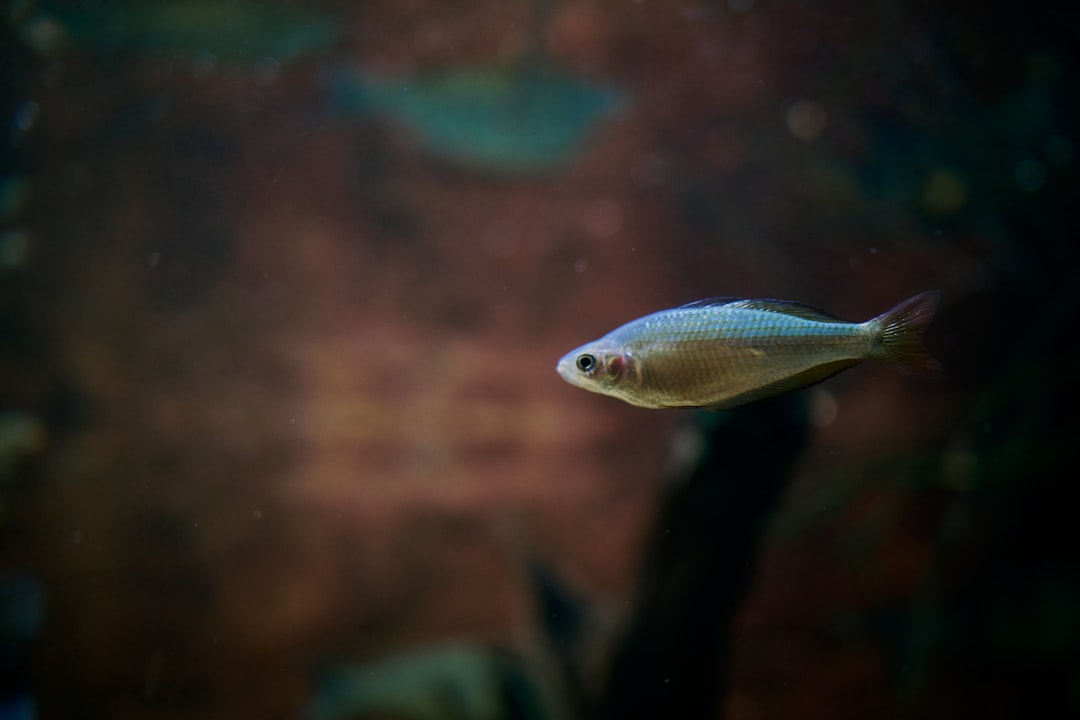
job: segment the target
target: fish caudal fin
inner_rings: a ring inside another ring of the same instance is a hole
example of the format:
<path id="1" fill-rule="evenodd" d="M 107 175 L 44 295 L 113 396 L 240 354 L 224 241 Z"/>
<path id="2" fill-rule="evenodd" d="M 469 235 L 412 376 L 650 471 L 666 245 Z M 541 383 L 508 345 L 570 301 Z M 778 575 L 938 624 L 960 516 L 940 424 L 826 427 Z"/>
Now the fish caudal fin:
<path id="1" fill-rule="evenodd" d="M 905 374 L 932 379 L 939 379 L 944 375 L 940 363 L 926 352 L 921 340 L 921 335 L 934 317 L 940 297 L 940 292 L 935 290 L 917 294 L 869 322 L 876 330 L 872 356 L 883 360 Z"/>

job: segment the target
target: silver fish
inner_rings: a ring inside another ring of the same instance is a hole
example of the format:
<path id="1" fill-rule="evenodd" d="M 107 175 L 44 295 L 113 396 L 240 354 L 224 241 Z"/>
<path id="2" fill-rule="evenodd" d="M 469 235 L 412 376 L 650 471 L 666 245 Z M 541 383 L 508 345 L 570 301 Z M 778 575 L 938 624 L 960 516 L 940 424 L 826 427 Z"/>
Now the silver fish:
<path id="1" fill-rule="evenodd" d="M 941 293 L 932 290 L 911 297 L 885 313 L 863 323 L 846 322 L 801 303 L 775 300 L 720 298 L 699 301 L 642 317 L 564 355 L 557 364 L 557 372 L 572 385 L 621 399 L 633 405 L 650 408 L 697 407 L 728 409 L 819 382 L 865 359 L 880 359 L 909 375 L 932 378 L 942 376 L 941 365 L 924 350 L 920 336 L 934 316 Z"/>

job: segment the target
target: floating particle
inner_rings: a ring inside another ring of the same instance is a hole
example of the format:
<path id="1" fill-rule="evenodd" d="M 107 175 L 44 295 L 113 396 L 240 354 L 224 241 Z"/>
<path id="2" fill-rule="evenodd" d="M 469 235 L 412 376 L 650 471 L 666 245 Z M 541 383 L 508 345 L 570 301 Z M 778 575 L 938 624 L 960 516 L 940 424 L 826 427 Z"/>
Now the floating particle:
<path id="1" fill-rule="evenodd" d="M 1022 191 L 1029 193 L 1035 192 L 1042 188 L 1047 179 L 1048 171 L 1045 164 L 1037 160 L 1029 160 L 1018 162 L 1014 172 L 1014 178 L 1017 185 Z"/>
<path id="2" fill-rule="evenodd" d="M 939 168 L 932 173 L 923 184 L 921 199 L 924 209 L 931 213 L 941 216 L 953 215 L 965 205 L 968 199 L 968 188 L 966 183 L 960 175 L 949 169 Z"/>
<path id="3" fill-rule="evenodd" d="M 825 131 L 827 124 L 827 118 L 824 108 L 817 102 L 810 100 L 799 100 L 790 105 L 786 113 L 785 119 L 788 127 L 793 136 L 804 141 L 812 141 L 818 138 Z"/>

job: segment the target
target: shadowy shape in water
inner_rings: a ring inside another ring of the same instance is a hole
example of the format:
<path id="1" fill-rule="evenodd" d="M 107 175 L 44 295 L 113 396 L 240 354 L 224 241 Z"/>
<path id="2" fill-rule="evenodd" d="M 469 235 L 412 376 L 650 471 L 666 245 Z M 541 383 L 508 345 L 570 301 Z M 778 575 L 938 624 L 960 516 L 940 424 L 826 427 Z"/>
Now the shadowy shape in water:
<path id="1" fill-rule="evenodd" d="M 516 64 L 451 69 L 404 78 L 382 79 L 355 71 L 342 71 L 331 79 L 331 96 L 338 111 L 355 116 L 371 115 L 386 119 L 407 129 L 432 153 L 470 168 L 506 175 L 550 172 L 565 166 L 580 153 L 600 122 L 618 112 L 625 102 L 623 93 L 612 87 L 589 83 L 553 68 L 541 60 L 528 60 Z"/>
<path id="2" fill-rule="evenodd" d="M 43 55 L 51 55 L 70 47 L 91 50 L 111 55 L 185 56 L 193 60 L 208 60 L 247 66 L 271 60 L 284 64 L 300 56 L 324 51 L 333 45 L 341 34 L 336 20 L 283 6 L 245 0 L 102 0 L 91 3 L 41 2 L 38 9 L 20 22 L 19 31 L 25 42 Z"/>
<path id="3" fill-rule="evenodd" d="M 377 664 L 341 667 L 324 675 L 316 693 L 304 716 L 308 720 L 353 720 L 357 718 L 397 718 L 411 720 L 547 720 L 558 716 L 552 708 L 552 698 L 526 671 L 517 657 L 482 646 L 461 644 L 441 646 L 402 655 Z"/>
<path id="4" fill-rule="evenodd" d="M 33 695 L 33 679 L 31 669 L 32 646 L 41 632 L 45 611 L 45 590 L 34 576 L 18 573 L 0 574 L 0 649 L 0 710 L 0 717 L 4 720 L 33 720 L 37 715 L 37 704 Z"/>
<path id="5" fill-rule="evenodd" d="M 717 717 L 727 669 L 729 641 L 734 620 L 753 577 L 760 534 L 809 436 L 804 393 L 770 399 L 723 414 L 700 413 L 696 416 L 706 436 L 706 449 L 686 481 L 673 487 L 663 500 L 652 532 L 632 618 L 621 645 L 616 648 L 607 685 L 596 709 L 588 716 L 602 720 Z"/>

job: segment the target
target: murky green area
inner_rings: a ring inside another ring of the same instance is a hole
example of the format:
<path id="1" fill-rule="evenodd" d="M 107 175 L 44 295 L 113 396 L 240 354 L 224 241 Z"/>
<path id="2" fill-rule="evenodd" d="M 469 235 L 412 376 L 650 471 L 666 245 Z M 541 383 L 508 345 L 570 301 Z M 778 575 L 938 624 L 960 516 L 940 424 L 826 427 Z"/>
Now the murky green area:
<path id="1" fill-rule="evenodd" d="M 1071 498 L 1077 325 L 1077 10 L 969 3 L 725 1 L 678 4 L 631 0 L 339 2 L 332 0 L 20 0 L 5 4 L 0 32 L 0 333 L 0 718 L 582 719 L 587 718 L 1005 718 L 1080 714 L 1080 584 Z M 862 322 L 927 289 L 942 293 L 924 343 L 945 370 L 942 380 L 909 377 L 873 360 L 808 388 L 722 412 L 639 408 L 569 385 L 554 370 L 559 357 L 630 320 L 706 297 L 782 298 Z"/>

